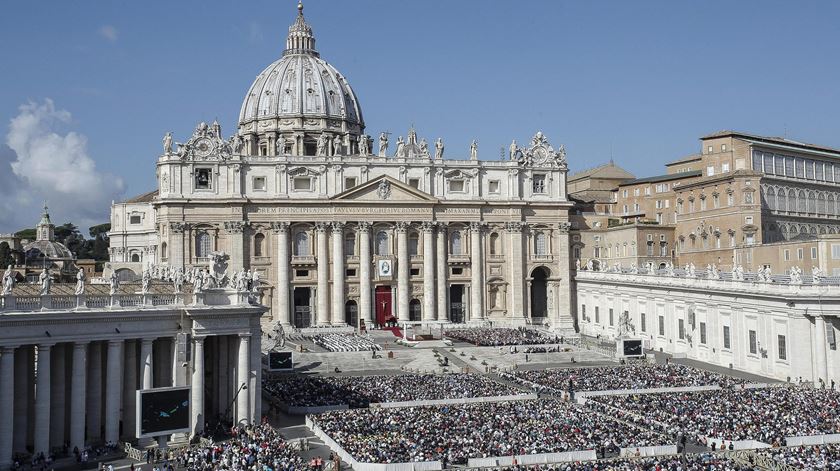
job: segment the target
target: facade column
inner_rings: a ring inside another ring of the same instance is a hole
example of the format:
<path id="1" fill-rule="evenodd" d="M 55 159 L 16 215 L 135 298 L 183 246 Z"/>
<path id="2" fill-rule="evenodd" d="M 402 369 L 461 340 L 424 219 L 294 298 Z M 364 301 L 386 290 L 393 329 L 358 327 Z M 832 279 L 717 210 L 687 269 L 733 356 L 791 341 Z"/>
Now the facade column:
<path id="1" fill-rule="evenodd" d="M 448 299 L 447 278 L 448 267 L 447 260 L 447 245 L 446 241 L 447 225 L 438 222 L 437 232 L 436 251 L 437 258 L 436 262 L 437 278 L 437 320 L 442 321 L 449 321 Z"/>
<path id="2" fill-rule="evenodd" d="M 168 265 L 178 268 L 183 268 L 185 265 L 185 252 L 184 235 L 186 228 L 186 224 L 178 222 L 169 222 L 169 247 L 167 248 L 168 254 Z"/>
<path id="3" fill-rule="evenodd" d="M 136 340 L 125 340 L 124 347 L 124 369 L 123 392 L 123 435 L 127 438 L 136 438 L 136 392 L 138 388 L 138 384 L 137 365 L 138 361 Z"/>
<path id="4" fill-rule="evenodd" d="M 435 312 L 436 301 L 435 294 L 435 269 L 434 264 L 435 260 L 434 243 L 434 222 L 427 221 L 422 223 L 421 228 L 423 235 L 423 269 L 424 291 L 424 299 L 422 317 L 422 321 L 432 321 L 436 319 Z"/>
<path id="5" fill-rule="evenodd" d="M 122 390 L 123 340 L 108 340 L 106 381 L 105 426 L 105 439 L 106 443 L 110 443 L 117 444 L 119 440 L 119 427 Z"/>
<path id="6" fill-rule="evenodd" d="M 554 325 L 556 329 L 570 332 L 574 331 L 574 321 L 572 317 L 571 274 L 571 266 L 569 260 L 570 255 L 569 244 L 569 231 L 572 225 L 567 221 L 563 221 L 558 224 L 556 232 L 553 254 L 555 258 L 559 279 L 557 285 L 558 294 L 555 307 L 556 315 Z"/>
<path id="7" fill-rule="evenodd" d="M 400 322 L 409 320 L 410 277 L 410 258 L 408 252 L 408 244 L 407 239 L 408 223 L 400 221 L 396 223 L 398 262 L 398 281 L 397 290 L 398 308 L 397 317 Z"/>
<path id="8" fill-rule="evenodd" d="M 345 273 L 344 252 L 343 248 L 344 238 L 344 222 L 332 222 L 332 233 L 333 249 L 332 253 L 333 271 L 332 310 L 331 323 L 334 325 L 346 325 L 344 317 L 345 291 L 344 283 Z"/>
<path id="9" fill-rule="evenodd" d="M 9 347 L 8 346 L 0 348 L 0 468 L 5 468 L 12 460 L 13 442 L 14 408 L 14 395 L 15 377 L 14 373 L 15 365 L 15 347 Z"/>
<path id="10" fill-rule="evenodd" d="M 28 345 L 17 348 L 15 356 L 15 371 L 14 394 L 15 398 L 14 409 L 14 420 L 13 429 L 18 432 L 14 434 L 14 442 L 13 447 L 14 451 L 19 452 L 25 451 L 27 444 L 27 438 L 29 426 L 29 419 L 28 408 L 29 402 L 32 396 L 28 393 L 30 385 L 29 375 L 33 367 L 29 357 L 32 346 Z"/>
<path id="11" fill-rule="evenodd" d="M 61 343 L 53 346 L 51 350 L 52 357 L 51 362 L 50 395 L 50 438 L 49 442 L 51 448 L 63 445 L 65 442 L 65 422 L 66 398 L 65 389 L 66 371 L 65 348 L 67 344 Z"/>
<path id="12" fill-rule="evenodd" d="M 262 378 L 261 355 L 261 346 L 259 341 L 250 342 L 251 349 L 250 354 L 250 373 L 249 371 L 250 380 L 248 384 L 250 395 L 251 422 L 255 424 L 259 424 L 262 417 Z M 260 327 L 255 327 L 251 334 L 252 339 L 259 339 L 261 335 Z"/>
<path id="13" fill-rule="evenodd" d="M 228 413 L 231 400 L 230 395 L 230 385 L 231 381 L 230 374 L 232 368 L 229 361 L 230 356 L 229 351 L 229 336 L 215 336 L 216 341 L 218 381 L 218 400 L 217 407 L 220 414 L 224 414 Z M 222 419 L 227 420 L 227 414 Z"/>
<path id="14" fill-rule="evenodd" d="M 230 256 L 230 267 L 234 273 L 244 269 L 246 264 L 244 258 L 245 230 L 247 223 L 243 221 L 226 221 L 224 226 L 229 242 L 229 246 L 231 251 Z"/>
<path id="15" fill-rule="evenodd" d="M 511 288 L 508 297 L 508 315 L 513 318 L 522 318 L 526 317 L 525 303 L 526 298 L 524 282 L 525 278 L 524 267 L 525 266 L 523 254 L 523 232 L 524 224 L 521 222 L 510 222 L 505 224 L 509 239 L 509 250 L 507 251 L 510 283 Z"/>
<path id="16" fill-rule="evenodd" d="M 70 449 L 77 448 L 83 451 L 85 444 L 86 399 L 87 363 L 87 356 L 88 342 L 75 342 L 73 345 L 72 364 L 70 421 Z"/>
<path id="17" fill-rule="evenodd" d="M 101 437 L 101 417 L 102 403 L 101 399 L 102 387 L 102 346 L 101 342 L 93 342 L 89 345 L 88 360 L 89 371 L 87 381 L 86 415 L 87 419 L 87 438 L 88 442 L 97 442 Z"/>
<path id="18" fill-rule="evenodd" d="M 140 363 L 141 373 L 141 385 L 140 389 L 149 389 L 153 388 L 153 349 L 154 339 L 149 338 L 141 339 Z"/>
<path id="19" fill-rule="evenodd" d="M 204 390 L 205 367 L 204 348 L 204 337 L 193 337 L 193 365 L 191 387 L 191 427 L 193 437 L 201 435 L 204 429 L 205 417 Z"/>
<path id="20" fill-rule="evenodd" d="M 482 234 L 483 230 L 482 223 L 478 222 L 474 222 L 470 224 L 471 245 L 471 261 L 470 316 L 470 320 L 480 320 L 484 319 L 483 302 L 483 294 L 485 290 L 483 283 L 483 266 L 482 245 L 483 239 Z"/>
<path id="21" fill-rule="evenodd" d="M 51 387 L 50 383 L 51 373 L 51 350 L 52 344 L 38 344 L 35 410 L 34 445 L 34 455 L 42 454 L 47 457 L 50 449 L 49 445 L 50 433 L 50 401 Z"/>
<path id="22" fill-rule="evenodd" d="M 329 265 L 327 239 L 327 231 L 328 223 L 320 222 L 315 225 L 316 229 L 317 239 L 317 313 L 316 312 L 317 325 L 330 325 L 329 304 L 329 272 L 328 274 Z"/>
<path id="23" fill-rule="evenodd" d="M 826 383 L 828 383 L 827 373 L 826 352 L 826 328 L 824 316 L 819 315 L 815 317 L 815 322 L 816 330 L 815 335 L 816 359 L 815 363 L 816 369 L 814 376 L 814 383 L 815 387 L 819 388 L 819 380 L 821 379 Z"/>
<path id="24" fill-rule="evenodd" d="M 276 291 L 277 301 L 275 317 L 275 321 L 279 321 L 283 327 L 291 327 L 290 300 L 290 261 L 289 238 L 289 226 L 288 222 L 277 222 L 272 224 L 272 228 L 276 234 L 277 272 L 277 282 Z"/>
<path id="25" fill-rule="evenodd" d="M 239 334 L 239 341 L 236 390 L 238 391 L 237 401 L 236 422 L 238 424 L 244 422 L 248 423 L 250 415 L 249 404 L 249 391 L 245 389 L 241 389 L 243 385 L 248 385 L 250 367 L 249 363 L 250 355 L 250 334 Z"/>
<path id="26" fill-rule="evenodd" d="M 359 311 L 360 318 L 364 320 L 367 328 L 370 328 L 373 322 L 372 297 L 372 288 L 371 265 L 372 265 L 370 236 L 371 223 L 363 221 L 358 223 L 359 254 L 360 312 Z"/>

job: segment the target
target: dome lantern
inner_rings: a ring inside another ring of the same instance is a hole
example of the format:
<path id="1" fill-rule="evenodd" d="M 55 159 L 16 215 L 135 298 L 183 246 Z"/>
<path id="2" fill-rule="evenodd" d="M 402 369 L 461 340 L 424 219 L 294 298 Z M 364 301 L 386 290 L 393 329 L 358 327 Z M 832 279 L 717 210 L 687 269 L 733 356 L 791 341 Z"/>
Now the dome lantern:
<path id="1" fill-rule="evenodd" d="M 306 22 L 303 13 L 303 5 L 301 1 L 298 4 L 298 16 L 294 23 L 289 27 L 289 31 L 286 42 L 286 48 L 282 55 L 295 54 L 308 54 L 318 57 L 318 53 L 315 49 L 315 38 L 311 27 Z"/>

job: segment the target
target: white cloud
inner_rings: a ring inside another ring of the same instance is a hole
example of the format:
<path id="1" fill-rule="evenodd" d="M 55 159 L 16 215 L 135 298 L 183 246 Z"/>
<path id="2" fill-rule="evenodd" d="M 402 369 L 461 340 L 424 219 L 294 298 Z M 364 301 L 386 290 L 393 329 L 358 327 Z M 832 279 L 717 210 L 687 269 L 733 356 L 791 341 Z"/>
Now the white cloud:
<path id="1" fill-rule="evenodd" d="M 86 136 L 72 131 L 61 134 L 61 130 L 71 122 L 71 114 L 65 110 L 56 109 L 52 100 L 47 99 L 42 103 L 30 103 L 20 106 L 18 115 L 11 120 L 5 142 L 13 153 L 5 157 L 0 151 L 0 174 L 11 173 L 0 187 L 0 208 L 5 214 L 0 217 L 0 230 L 13 230 L 34 225 L 37 221 L 39 208 L 44 200 L 48 201 L 53 214 L 59 217 L 54 223 L 74 222 L 83 230 L 90 225 L 107 221 L 110 203 L 124 192 L 124 183 L 121 178 L 98 171 L 95 162 L 89 155 Z"/>
<path id="2" fill-rule="evenodd" d="M 117 41 L 118 37 L 118 30 L 112 25 L 103 25 L 99 30 L 99 34 L 106 39 L 111 42 Z"/>

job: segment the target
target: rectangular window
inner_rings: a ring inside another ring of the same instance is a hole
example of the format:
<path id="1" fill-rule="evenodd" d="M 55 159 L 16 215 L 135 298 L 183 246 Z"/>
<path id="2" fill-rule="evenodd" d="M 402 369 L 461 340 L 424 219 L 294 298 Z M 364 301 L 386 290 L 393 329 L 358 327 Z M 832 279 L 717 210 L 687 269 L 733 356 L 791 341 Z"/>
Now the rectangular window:
<path id="1" fill-rule="evenodd" d="M 639 188 L 635 188 L 634 191 L 634 196 L 640 196 L 640 190 Z"/>
<path id="2" fill-rule="evenodd" d="M 420 274 L 420 269 L 418 268 L 411 268 L 410 271 L 410 275 L 413 277 L 419 276 Z"/>
<path id="3" fill-rule="evenodd" d="M 534 175 L 532 182 L 532 187 L 533 193 L 538 194 L 542 194 L 546 193 L 546 179 L 545 175 Z"/>
<path id="4" fill-rule="evenodd" d="M 755 330 L 749 330 L 748 334 L 749 338 L 749 353 L 753 354 L 757 354 L 757 335 Z"/>
<path id="5" fill-rule="evenodd" d="M 804 172 L 805 164 L 803 159 L 799 158 L 795 159 L 795 169 L 796 175 L 794 175 L 798 178 L 804 178 Z"/>
<path id="6" fill-rule="evenodd" d="M 798 260 L 803 260 L 804 258 L 804 249 L 802 248 L 798 248 L 797 251 Z"/>
<path id="7" fill-rule="evenodd" d="M 664 316 L 659 316 L 658 319 L 659 335 L 664 337 L 665 333 L 665 321 Z"/>
<path id="8" fill-rule="evenodd" d="M 727 204 L 728 206 L 732 206 L 734 203 L 734 195 L 730 193 L 730 194 L 727 195 Z"/>
<path id="9" fill-rule="evenodd" d="M 778 175 L 783 176 L 785 171 L 784 164 L 784 158 L 781 156 L 776 156 L 774 160 L 775 160 L 775 174 Z"/>
<path id="10" fill-rule="evenodd" d="M 751 192 L 745 192 L 744 195 L 744 204 L 753 204 L 753 193 Z"/>
<path id="11" fill-rule="evenodd" d="M 790 261 L 790 251 L 787 249 L 786 248 L 783 252 L 784 257 L 784 261 Z"/>
<path id="12" fill-rule="evenodd" d="M 794 159 L 790 157 L 784 157 L 784 162 L 785 170 L 784 175 L 790 177 L 791 177 L 795 176 L 794 169 Z M 777 156 L 777 160 L 778 159 L 782 158 Z"/>
<path id="13" fill-rule="evenodd" d="M 142 220 L 142 216 L 140 215 L 131 215 L 130 218 L 130 224 L 134 225 L 139 224 L 141 224 Z"/>
<path id="14" fill-rule="evenodd" d="M 464 192 L 465 184 L 466 183 L 462 180 L 450 180 L 449 183 L 449 190 L 452 192 Z"/>
<path id="15" fill-rule="evenodd" d="M 832 260 L 836 260 L 840 259 L 840 244 L 832 244 L 831 247 Z"/>
<path id="16" fill-rule="evenodd" d="M 488 192 L 492 194 L 498 194 L 500 191 L 500 182 L 497 180 L 490 180 L 488 183 Z"/>
<path id="17" fill-rule="evenodd" d="M 778 335 L 778 358 L 781 360 L 785 360 L 787 359 L 786 348 L 786 337 L 783 335 Z"/>
<path id="18" fill-rule="evenodd" d="M 814 178 L 814 161 L 812 160 L 805 160 L 805 173 L 806 179 L 813 180 Z"/>
<path id="19" fill-rule="evenodd" d="M 685 336 L 685 332 L 684 319 L 679 319 L 678 322 L 678 338 L 682 340 L 684 340 Z"/>
<path id="20" fill-rule="evenodd" d="M 347 269 L 346 272 L 346 276 L 349 277 L 355 277 L 356 275 L 356 269 Z"/>
<path id="21" fill-rule="evenodd" d="M 723 326 L 723 348 L 726 349 L 730 349 L 731 347 L 730 334 L 730 327 L 728 326 Z"/>
<path id="22" fill-rule="evenodd" d="M 420 181 L 420 179 L 418 178 L 410 178 L 408 181 L 409 186 L 410 186 L 416 189 L 419 189 Z"/>
<path id="23" fill-rule="evenodd" d="M 599 307 L 597 305 L 595 308 L 595 323 L 600 323 L 599 311 Z"/>
<path id="24" fill-rule="evenodd" d="M 293 189 L 299 191 L 307 191 L 311 190 L 311 185 L 312 179 L 309 177 L 295 177 L 293 181 Z"/>
<path id="25" fill-rule="evenodd" d="M 815 247 L 811 247 L 810 252 L 811 258 L 812 260 L 816 260 L 817 258 L 817 248 Z"/>
<path id="26" fill-rule="evenodd" d="M 819 181 L 825 181 L 824 163 L 822 162 L 817 161 L 816 163 L 815 161 L 815 179 Z"/>
<path id="27" fill-rule="evenodd" d="M 454 267 L 451 269 L 452 275 L 463 275 L 463 268 L 458 268 Z"/>
<path id="28" fill-rule="evenodd" d="M 614 325 L 614 317 L 613 310 L 611 307 L 609 310 L 609 325 L 612 326 Z"/>
<path id="29" fill-rule="evenodd" d="M 203 190 L 208 189 L 212 189 L 212 169 L 195 169 L 195 189 Z"/>
<path id="30" fill-rule="evenodd" d="M 646 315 L 643 311 L 641 314 L 640 312 L 640 326 L 641 332 L 646 332 Z"/>
<path id="31" fill-rule="evenodd" d="M 706 345 L 705 344 L 707 343 L 706 330 L 706 326 L 705 322 L 700 322 L 699 324 L 700 336 L 700 344 Z"/>
<path id="32" fill-rule="evenodd" d="M 721 164 L 721 169 L 722 173 L 728 173 L 730 169 L 730 166 L 728 162 L 725 162 Z"/>
<path id="33" fill-rule="evenodd" d="M 715 167 L 713 166 L 707 166 L 707 172 L 706 170 L 707 176 L 714 176 L 715 172 Z"/>
<path id="34" fill-rule="evenodd" d="M 252 181 L 252 183 L 254 191 L 265 191 L 266 187 L 266 181 L 265 177 L 254 177 Z"/>
<path id="35" fill-rule="evenodd" d="M 299 278 L 305 278 L 309 276 L 309 271 L 307 270 L 295 270 L 295 276 Z"/>
<path id="36" fill-rule="evenodd" d="M 344 179 L 345 185 L 345 190 L 350 189 L 356 186 L 357 182 L 357 181 L 356 177 L 347 177 Z"/>

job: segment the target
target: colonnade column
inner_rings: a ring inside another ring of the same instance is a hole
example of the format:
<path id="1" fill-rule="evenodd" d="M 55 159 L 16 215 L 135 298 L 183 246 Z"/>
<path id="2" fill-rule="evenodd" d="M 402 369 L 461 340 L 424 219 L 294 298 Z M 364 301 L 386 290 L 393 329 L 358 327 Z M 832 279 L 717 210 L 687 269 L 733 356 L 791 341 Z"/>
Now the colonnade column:
<path id="1" fill-rule="evenodd" d="M 397 287 L 398 309 L 398 321 L 405 321 L 409 320 L 410 277 L 410 263 L 409 259 L 407 238 L 408 222 L 396 222 L 398 262 L 398 283 Z"/>
<path id="2" fill-rule="evenodd" d="M 815 318 L 816 334 L 815 332 L 816 362 L 815 360 L 816 371 L 814 375 L 814 383 L 816 387 L 819 387 L 819 381 L 821 378 L 824 382 L 828 383 L 827 373 L 826 350 L 826 328 L 824 316 L 818 315 Z"/>
<path id="3" fill-rule="evenodd" d="M 328 271 L 329 267 L 327 239 L 327 231 L 328 223 L 320 222 L 315 224 L 317 237 L 317 311 L 316 315 L 317 321 L 317 325 L 330 325 L 329 304 L 329 275 Z"/>
<path id="4" fill-rule="evenodd" d="M 11 462 L 13 447 L 14 403 L 14 391 L 15 379 L 14 374 L 15 364 L 14 360 L 15 356 L 15 347 L 6 346 L 0 349 L 0 467 L 4 467 Z"/>
<path id="5" fill-rule="evenodd" d="M 87 354 L 88 342 L 77 342 L 73 344 L 72 367 L 71 390 L 70 444 L 70 449 L 77 448 L 83 451 L 85 443 L 85 436 L 87 377 Z"/>
<path id="6" fill-rule="evenodd" d="M 140 389 L 149 389 L 153 387 L 153 379 L 152 375 L 153 369 L 153 357 L 152 350 L 154 339 L 149 338 L 141 339 L 140 363 L 141 369 L 141 385 Z"/>
<path id="7" fill-rule="evenodd" d="M 193 367 L 191 385 L 191 428 L 193 437 L 201 434 L 204 429 L 205 416 L 204 411 L 205 407 L 204 402 L 204 385 L 205 369 L 204 346 L 204 337 L 197 336 L 193 338 Z"/>
<path id="8" fill-rule="evenodd" d="M 250 394 L 248 390 L 242 389 L 243 385 L 247 385 L 249 381 L 250 363 L 250 334 L 240 334 L 239 341 L 237 376 L 236 389 L 238 392 L 237 400 L 236 423 L 249 422 L 249 398 Z"/>
<path id="9" fill-rule="evenodd" d="M 289 238 L 289 224 L 286 222 L 279 222 L 271 224 L 276 235 L 277 255 L 277 302 L 275 320 L 280 322 L 283 326 L 287 327 L 291 325 L 290 305 L 289 301 L 290 291 L 290 261 Z"/>
<path id="10" fill-rule="evenodd" d="M 106 383 L 105 422 L 105 440 L 109 443 L 117 444 L 119 440 L 119 427 L 122 386 L 123 348 L 123 340 L 108 340 Z"/>
<path id="11" fill-rule="evenodd" d="M 126 340 L 124 346 L 124 366 L 123 393 L 123 433 L 125 437 L 130 438 L 136 437 L 136 392 L 138 388 L 137 361 L 138 361 L 137 350 L 137 341 L 133 340 Z"/>
<path id="12" fill-rule="evenodd" d="M 423 269 L 424 291 L 424 303 L 422 313 L 422 319 L 426 321 L 436 320 L 435 311 L 436 302 L 435 295 L 435 271 L 434 264 L 435 260 L 434 245 L 434 222 L 427 221 L 422 223 L 421 228 L 423 235 Z"/>
<path id="13" fill-rule="evenodd" d="M 479 320 L 484 318 L 483 305 L 483 295 L 484 291 L 483 280 L 482 234 L 482 223 L 473 221 L 470 225 L 471 244 L 470 248 L 471 254 L 471 284 L 470 293 L 471 297 L 470 301 L 470 320 Z"/>
<path id="14" fill-rule="evenodd" d="M 102 363 L 102 344 L 99 342 L 91 342 L 89 346 L 88 357 L 88 366 L 89 368 L 87 386 L 86 412 L 87 422 L 87 437 L 88 441 L 93 442 L 98 441 L 101 437 L 101 409 L 102 375 L 101 369 Z"/>
<path id="15" fill-rule="evenodd" d="M 371 299 L 372 288 L 371 269 L 372 260 L 371 255 L 370 234 L 371 224 L 368 222 L 358 222 L 359 246 L 359 259 L 360 301 L 360 316 L 365 322 L 368 329 L 373 322 Z"/>
<path id="16" fill-rule="evenodd" d="M 51 353 L 50 398 L 50 436 L 49 441 L 50 447 L 62 446 L 65 442 L 65 438 L 64 434 L 65 430 L 65 382 L 66 378 L 65 343 L 60 343 L 52 346 Z"/>
<path id="17" fill-rule="evenodd" d="M 345 223 L 341 222 L 332 222 L 332 231 L 333 251 L 332 255 L 333 271 L 332 309 L 331 322 L 334 325 L 345 325 L 345 320 L 343 318 L 345 298 L 344 287 L 345 269 L 343 243 L 344 233 L 343 231 Z"/>
<path id="18" fill-rule="evenodd" d="M 51 350 L 52 344 L 39 344 L 38 347 L 35 409 L 34 444 L 34 454 L 37 455 L 43 453 L 45 457 L 49 454 L 50 414 L 50 397 L 51 391 L 50 384 L 51 370 Z"/>
<path id="19" fill-rule="evenodd" d="M 509 278 L 511 281 L 511 290 L 508 297 L 508 309 L 510 317 L 526 317 L 526 314 L 524 302 L 526 298 L 524 282 L 525 277 L 524 270 L 523 245 L 523 228 L 524 224 L 521 222 L 508 222 L 505 225 L 509 240 Z"/>
<path id="20" fill-rule="evenodd" d="M 447 301 L 448 297 L 447 283 L 446 281 L 448 269 L 447 262 L 446 225 L 438 222 L 437 231 L 436 252 L 437 290 L 437 320 L 442 321 L 449 321 L 448 305 Z"/>
<path id="21" fill-rule="evenodd" d="M 29 422 L 28 406 L 31 396 L 28 392 L 30 385 L 29 375 L 32 370 L 33 366 L 30 359 L 31 345 L 26 346 L 18 347 L 15 354 L 15 371 L 14 394 L 15 398 L 14 409 L 14 420 L 13 429 L 19 432 L 14 434 L 13 451 L 26 451 Z"/>

